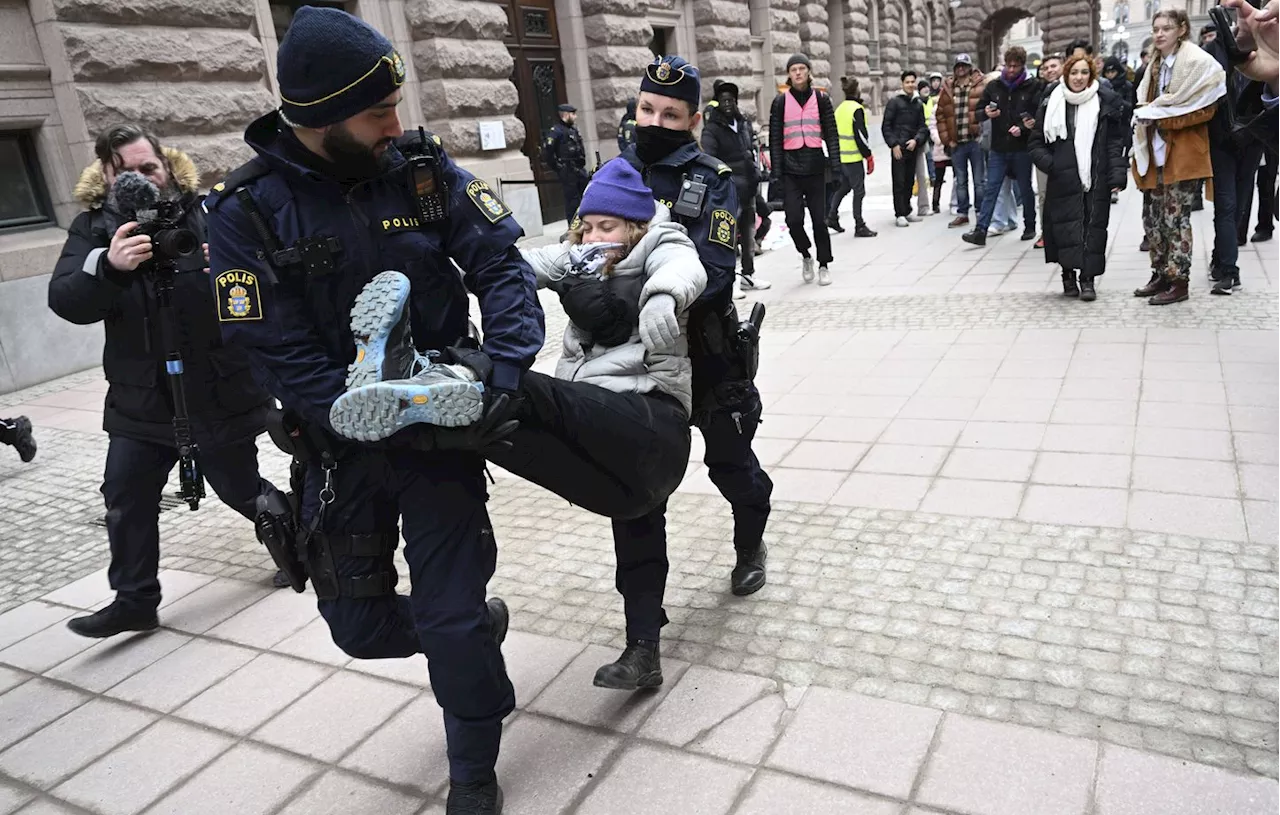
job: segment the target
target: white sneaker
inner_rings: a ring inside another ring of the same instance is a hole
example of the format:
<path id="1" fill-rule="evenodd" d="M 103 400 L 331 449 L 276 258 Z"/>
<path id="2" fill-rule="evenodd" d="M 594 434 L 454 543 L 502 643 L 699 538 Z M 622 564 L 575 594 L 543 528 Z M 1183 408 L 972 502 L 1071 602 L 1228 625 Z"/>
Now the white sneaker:
<path id="1" fill-rule="evenodd" d="M 739 274 L 741 291 L 761 291 L 770 289 L 772 285 L 769 281 L 760 280 L 744 274 Z"/>
<path id="2" fill-rule="evenodd" d="M 912 214 L 912 215 L 907 216 L 906 220 L 910 223 L 916 223 L 920 222 L 924 219 L 917 215 Z"/>
<path id="3" fill-rule="evenodd" d="M 831 284 L 831 278 L 827 265 L 824 264 L 819 266 L 818 270 L 817 281 L 819 286 L 827 286 Z"/>
<path id="4" fill-rule="evenodd" d="M 898 216 L 895 221 L 895 225 L 898 227 L 907 227 L 909 224 L 908 218 L 902 216 Z"/>
<path id="5" fill-rule="evenodd" d="M 733 299 L 738 300 L 745 299 L 746 295 L 739 282 L 738 276 L 735 277 L 732 288 L 733 290 Z"/>
<path id="6" fill-rule="evenodd" d="M 802 258 L 802 277 L 805 283 L 809 283 L 813 282 L 815 276 L 814 267 L 814 262 L 811 257 Z"/>

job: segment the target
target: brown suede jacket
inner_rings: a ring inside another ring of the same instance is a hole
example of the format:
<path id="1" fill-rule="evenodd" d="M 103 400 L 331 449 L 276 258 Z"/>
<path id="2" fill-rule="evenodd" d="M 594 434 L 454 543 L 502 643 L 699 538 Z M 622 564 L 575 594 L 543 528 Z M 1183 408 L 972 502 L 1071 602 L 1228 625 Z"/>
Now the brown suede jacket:
<path id="1" fill-rule="evenodd" d="M 1218 103 L 1213 103 L 1204 108 L 1184 115 L 1161 120 L 1156 124 L 1166 144 L 1166 159 L 1163 171 L 1163 184 L 1169 185 L 1188 180 L 1209 179 L 1205 192 L 1206 200 L 1213 200 L 1213 172 L 1209 149 L 1209 124 L 1216 114 Z M 1138 189 L 1146 191 L 1156 189 L 1158 176 L 1153 141 L 1148 139 L 1149 162 L 1147 175 L 1139 175 L 1135 161 L 1131 171 Z M 1148 99 L 1139 101 L 1139 106 L 1150 103 L 1158 93 L 1158 82 L 1152 81 L 1148 90 Z M 1135 127 L 1146 126 L 1139 121 Z"/>
<path id="2" fill-rule="evenodd" d="M 958 141 L 956 101 L 954 86 L 955 80 L 954 75 L 944 79 L 936 112 L 936 120 L 938 132 L 944 146 L 949 147 Z M 986 85 L 986 76 L 974 70 L 970 75 L 970 89 L 967 102 L 970 127 L 970 140 L 976 141 L 979 137 L 981 123 L 978 117 L 978 107 Z"/>

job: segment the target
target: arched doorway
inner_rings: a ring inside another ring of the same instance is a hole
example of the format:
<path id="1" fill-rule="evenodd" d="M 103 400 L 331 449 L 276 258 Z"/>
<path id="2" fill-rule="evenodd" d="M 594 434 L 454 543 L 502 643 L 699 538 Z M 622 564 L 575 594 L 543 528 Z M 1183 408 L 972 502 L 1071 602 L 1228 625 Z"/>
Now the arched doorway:
<path id="1" fill-rule="evenodd" d="M 1040 30 L 1043 46 L 1042 54 L 1061 50 L 1072 39 L 1082 37 L 1096 43 L 1098 39 L 1097 0 L 1025 0 L 1015 5 L 1008 0 L 960 0 L 954 11 L 953 49 L 970 53 L 983 70 L 989 70 L 999 62 L 998 46 L 1015 23 L 1033 16 Z"/>

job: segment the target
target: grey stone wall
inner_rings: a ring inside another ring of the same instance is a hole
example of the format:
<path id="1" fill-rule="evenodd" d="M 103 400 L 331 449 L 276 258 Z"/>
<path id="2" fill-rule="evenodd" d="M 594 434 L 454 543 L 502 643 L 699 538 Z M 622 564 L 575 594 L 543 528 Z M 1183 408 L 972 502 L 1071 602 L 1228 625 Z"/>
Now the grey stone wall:
<path id="1" fill-rule="evenodd" d="M 674 6 L 672 0 L 582 0 L 581 5 L 583 29 L 587 54 L 587 65 L 595 114 L 595 135 L 604 145 L 613 141 L 628 98 L 638 94 L 640 77 L 653 56 L 648 47 L 652 34 L 652 28 L 645 15 L 649 7 Z"/>
<path id="2" fill-rule="evenodd" d="M 247 123 L 274 107 L 275 101 L 265 82 L 265 58 L 254 25 L 256 19 L 253 0 L 203 0 L 199 4 L 176 0 L 52 0 L 63 52 L 83 119 L 84 131 L 71 138 L 72 152 L 88 163 L 93 135 L 115 123 L 134 120 L 154 129 L 168 144 L 186 150 L 196 162 L 208 184 L 244 160 L 249 154 L 241 136 Z"/>

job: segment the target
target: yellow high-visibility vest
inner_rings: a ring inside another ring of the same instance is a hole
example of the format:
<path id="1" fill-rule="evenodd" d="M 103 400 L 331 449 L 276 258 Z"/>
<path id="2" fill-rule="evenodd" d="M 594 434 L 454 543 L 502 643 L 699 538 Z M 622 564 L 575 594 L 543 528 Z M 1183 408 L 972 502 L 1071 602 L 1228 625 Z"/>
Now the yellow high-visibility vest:
<path id="1" fill-rule="evenodd" d="M 856 112 L 865 109 L 863 105 L 853 100 L 846 100 L 837 107 L 835 114 L 840 145 L 841 163 L 856 163 L 864 160 L 854 136 L 854 121 Z"/>

